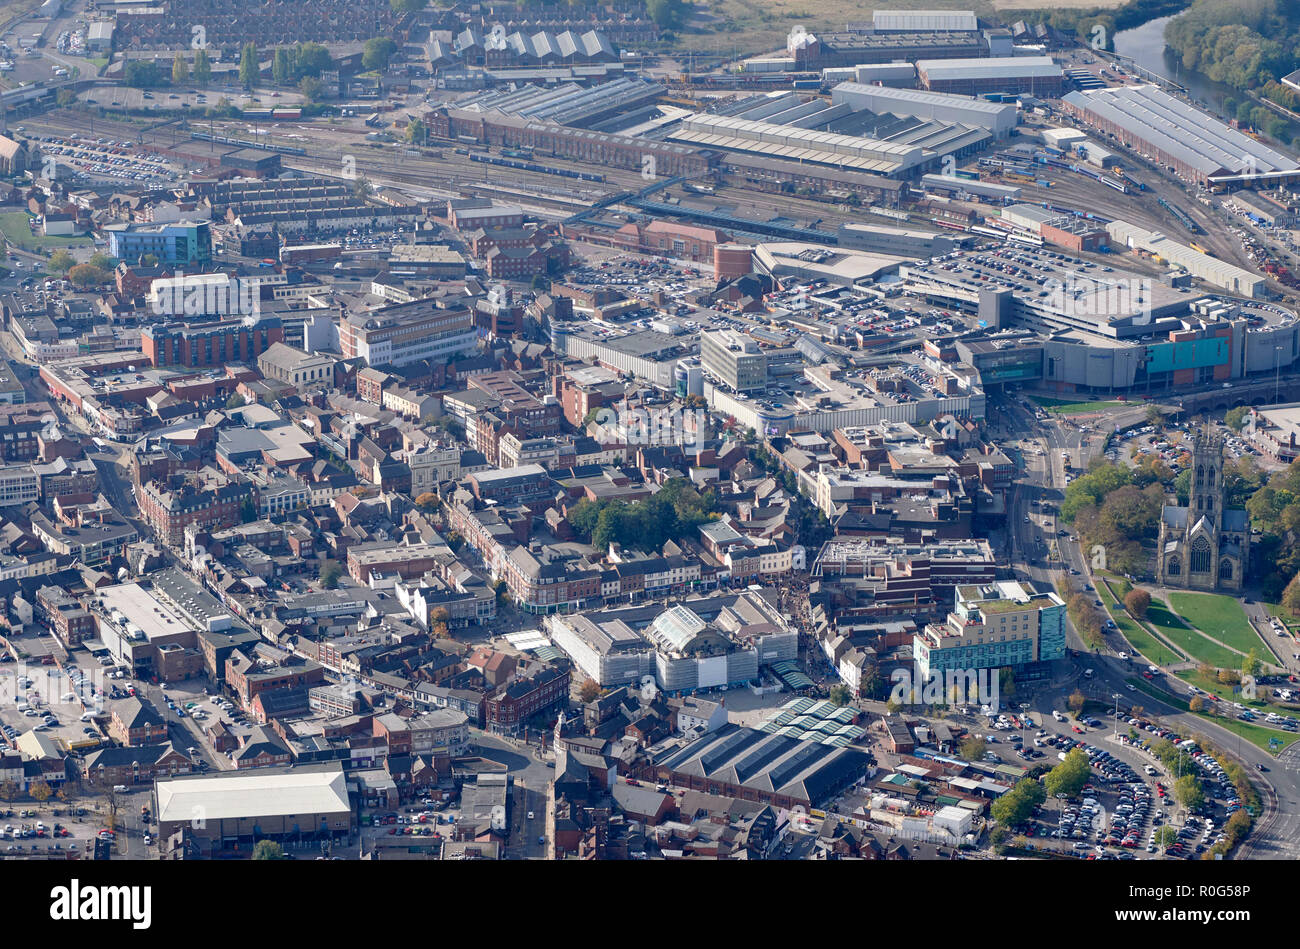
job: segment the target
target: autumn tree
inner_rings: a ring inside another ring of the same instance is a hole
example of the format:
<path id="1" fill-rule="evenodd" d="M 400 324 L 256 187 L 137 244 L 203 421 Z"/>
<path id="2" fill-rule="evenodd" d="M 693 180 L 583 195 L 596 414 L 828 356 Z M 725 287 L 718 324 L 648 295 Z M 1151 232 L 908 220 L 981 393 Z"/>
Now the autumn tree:
<path id="1" fill-rule="evenodd" d="M 261 840 L 256 843 L 253 849 L 251 859 L 256 860 L 282 860 L 286 858 L 283 849 L 279 843 L 271 840 Z"/>
<path id="2" fill-rule="evenodd" d="M 601 686 L 593 679 L 587 679 L 580 688 L 579 693 L 579 697 L 583 703 L 589 703 L 595 700 L 601 694 Z"/>
<path id="3" fill-rule="evenodd" d="M 1143 588 L 1134 588 L 1124 598 L 1124 604 L 1127 611 L 1136 618 L 1141 619 L 1145 618 L 1151 602 L 1151 595 Z"/>
<path id="4" fill-rule="evenodd" d="M 1077 715 L 1082 711 L 1087 701 L 1086 697 L 1080 690 L 1076 689 L 1068 698 L 1068 704 L 1070 709 Z"/>

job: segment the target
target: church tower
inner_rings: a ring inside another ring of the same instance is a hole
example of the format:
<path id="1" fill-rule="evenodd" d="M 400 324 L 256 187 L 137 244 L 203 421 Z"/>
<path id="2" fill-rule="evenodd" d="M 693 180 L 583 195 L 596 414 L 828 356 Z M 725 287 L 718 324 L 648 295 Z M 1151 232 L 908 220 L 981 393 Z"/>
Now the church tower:
<path id="1" fill-rule="evenodd" d="M 1223 475 L 1223 448 L 1220 438 L 1208 429 L 1197 433 L 1194 439 L 1192 457 L 1192 471 L 1188 509 L 1188 527 L 1194 526 L 1201 518 L 1205 518 L 1216 534 L 1222 523 Z"/>

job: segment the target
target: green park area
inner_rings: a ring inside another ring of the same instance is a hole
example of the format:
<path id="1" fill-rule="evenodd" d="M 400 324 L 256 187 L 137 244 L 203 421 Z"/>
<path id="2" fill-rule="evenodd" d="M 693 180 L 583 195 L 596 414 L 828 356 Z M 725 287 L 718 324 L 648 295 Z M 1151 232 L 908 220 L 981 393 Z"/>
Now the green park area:
<path id="1" fill-rule="evenodd" d="M 0 231 L 10 244 L 30 252 L 39 248 L 60 248 L 91 245 L 91 240 L 86 236 L 68 237 L 55 237 L 33 236 L 29 224 L 30 217 L 26 212 L 16 211 L 0 213 Z"/>
<path id="2" fill-rule="evenodd" d="M 1033 400 L 1042 406 L 1048 412 L 1065 415 L 1099 412 L 1122 405 L 1123 403 L 1112 401 L 1071 401 L 1040 397 L 1035 397 Z"/>
<path id="3" fill-rule="evenodd" d="M 1119 630 L 1135 651 L 1145 657 L 1149 662 L 1162 666 L 1179 662 L 1184 658 L 1153 636 L 1149 631 L 1134 620 L 1118 601 L 1112 589 L 1110 580 L 1104 580 L 1097 585 L 1098 593 L 1111 617 Z"/>
<path id="4" fill-rule="evenodd" d="M 1225 644 L 1244 653 L 1254 649 L 1261 658 L 1266 660 L 1270 654 L 1255 631 L 1239 601 L 1231 597 L 1223 595 L 1196 593 L 1170 593 L 1169 604 L 1176 613 L 1192 626 Z"/>
<path id="5" fill-rule="evenodd" d="M 1147 620 L 1159 634 L 1194 660 L 1218 668 L 1240 669 L 1243 656 L 1211 641 L 1189 626 L 1173 613 L 1163 601 L 1153 598 L 1147 614 Z"/>

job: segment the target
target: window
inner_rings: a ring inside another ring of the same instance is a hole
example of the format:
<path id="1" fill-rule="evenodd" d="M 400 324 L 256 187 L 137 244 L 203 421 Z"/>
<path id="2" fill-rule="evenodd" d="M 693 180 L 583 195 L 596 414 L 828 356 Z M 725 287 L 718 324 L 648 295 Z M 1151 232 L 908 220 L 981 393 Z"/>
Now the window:
<path id="1" fill-rule="evenodd" d="M 1178 576 L 1181 572 L 1181 567 L 1179 557 L 1174 557 L 1169 560 L 1167 567 L 1167 573 L 1172 576 Z"/>
<path id="2" fill-rule="evenodd" d="M 1206 573 L 1210 572 L 1211 550 L 1209 542 L 1204 536 L 1199 536 L 1193 543 L 1190 558 L 1189 570 L 1193 573 Z"/>

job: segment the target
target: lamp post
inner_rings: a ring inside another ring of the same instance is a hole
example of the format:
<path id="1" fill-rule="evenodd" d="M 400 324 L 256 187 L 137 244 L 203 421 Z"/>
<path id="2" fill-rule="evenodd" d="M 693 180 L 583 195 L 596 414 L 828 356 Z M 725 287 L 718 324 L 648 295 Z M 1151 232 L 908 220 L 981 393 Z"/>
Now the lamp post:
<path id="1" fill-rule="evenodd" d="M 1061 833 L 1061 827 L 1064 804 L 1067 799 L 1067 795 L 1063 793 L 1059 793 L 1054 796 L 1058 802 L 1058 826 L 1057 831 L 1058 849 L 1063 851 L 1064 847 L 1064 839 Z"/>
<path id="2" fill-rule="evenodd" d="M 1020 722 L 1021 727 L 1020 730 L 1021 745 L 1020 749 L 1024 760 L 1029 760 L 1025 754 L 1024 733 L 1025 718 L 1030 708 L 1030 703 L 1020 703 L 1019 707 L 1021 711 Z"/>
<path id="3" fill-rule="evenodd" d="M 1118 723 L 1119 719 L 1118 708 L 1118 702 L 1121 696 L 1120 693 L 1116 692 L 1111 696 L 1115 701 L 1115 709 L 1113 731 L 1113 738 L 1117 743 L 1118 731 Z"/>

